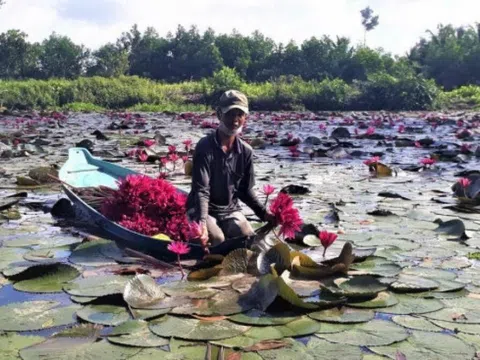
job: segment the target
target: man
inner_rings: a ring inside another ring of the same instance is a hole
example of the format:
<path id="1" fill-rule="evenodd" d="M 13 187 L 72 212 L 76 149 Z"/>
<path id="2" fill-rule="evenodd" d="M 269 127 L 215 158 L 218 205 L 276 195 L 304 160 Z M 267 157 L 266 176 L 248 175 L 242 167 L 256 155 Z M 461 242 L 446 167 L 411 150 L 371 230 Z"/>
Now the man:
<path id="1" fill-rule="evenodd" d="M 244 94 L 235 90 L 229 90 L 222 94 L 217 111 L 217 116 L 220 121 L 219 127 L 216 131 L 200 140 L 195 148 L 193 159 L 192 186 L 187 202 L 188 215 L 191 220 L 200 222 L 202 230 L 201 240 L 203 244 L 217 245 L 226 240 L 241 236 L 249 236 L 254 234 L 252 227 L 241 211 L 238 200 L 248 205 L 262 221 L 274 222 L 274 216 L 267 211 L 257 198 L 253 189 L 255 183 L 253 161 L 253 151 L 251 147 L 238 137 L 245 123 L 248 112 L 248 100 Z"/>

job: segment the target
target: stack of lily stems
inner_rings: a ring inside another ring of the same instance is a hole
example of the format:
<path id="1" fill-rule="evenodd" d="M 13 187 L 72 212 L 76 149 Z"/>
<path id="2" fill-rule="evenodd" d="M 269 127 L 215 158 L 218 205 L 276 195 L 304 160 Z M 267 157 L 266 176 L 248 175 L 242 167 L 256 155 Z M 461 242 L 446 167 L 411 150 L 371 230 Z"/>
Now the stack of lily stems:
<path id="1" fill-rule="evenodd" d="M 113 196 L 115 194 L 115 190 L 111 188 L 103 186 L 98 186 L 100 187 L 96 187 L 78 188 L 73 190 L 83 201 L 93 208 L 98 211 L 100 209 L 106 198 Z"/>

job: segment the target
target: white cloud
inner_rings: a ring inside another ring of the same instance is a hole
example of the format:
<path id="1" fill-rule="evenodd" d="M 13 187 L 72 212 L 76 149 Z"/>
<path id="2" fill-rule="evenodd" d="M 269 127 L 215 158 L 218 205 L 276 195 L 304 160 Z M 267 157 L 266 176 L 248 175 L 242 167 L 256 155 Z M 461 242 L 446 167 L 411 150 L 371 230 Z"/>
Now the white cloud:
<path id="1" fill-rule="evenodd" d="M 154 26 L 162 37 L 169 31 L 174 32 L 179 24 L 187 28 L 191 25 L 197 25 L 201 31 L 209 27 L 220 33 L 230 32 L 235 28 L 245 35 L 257 30 L 277 41 L 288 42 L 291 38 L 299 43 L 312 36 L 331 35 L 348 36 L 355 44 L 363 41 L 363 31 L 359 11 L 369 5 L 380 17 L 380 26 L 368 34 L 367 42 L 370 46 L 379 47 L 396 54 L 403 54 L 411 48 L 428 29 L 434 30 L 439 23 L 447 24 L 451 23 L 456 26 L 474 24 L 480 11 L 480 1 L 476 0 L 295 0 L 247 0 L 236 2 L 227 2 L 219 0 L 28 0 L 8 0 L 5 6 L 0 9 L 0 32 L 14 28 L 23 30 L 28 34 L 31 41 L 41 41 L 54 31 L 71 37 L 74 41 L 95 48 L 105 43 L 115 41 L 123 31 L 129 30 L 133 24 L 137 23 L 142 31 L 149 26 Z"/>

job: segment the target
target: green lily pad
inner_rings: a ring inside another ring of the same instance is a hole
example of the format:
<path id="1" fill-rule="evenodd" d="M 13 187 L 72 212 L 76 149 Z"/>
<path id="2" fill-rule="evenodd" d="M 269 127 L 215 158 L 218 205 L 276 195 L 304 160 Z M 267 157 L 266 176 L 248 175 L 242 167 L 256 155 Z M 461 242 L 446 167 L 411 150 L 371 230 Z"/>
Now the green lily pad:
<path id="1" fill-rule="evenodd" d="M 441 264 L 441 268 L 444 269 L 462 269 L 467 268 L 472 266 L 472 263 L 466 257 L 464 258 L 454 257 L 456 258 L 451 258 L 443 261 Z"/>
<path id="2" fill-rule="evenodd" d="M 242 249 L 237 249 L 229 253 L 223 260 L 221 264 L 222 268 L 219 273 L 219 276 L 231 275 L 233 274 L 246 273 L 249 271 L 249 267 L 250 259 L 252 258 L 253 252 L 244 248 L 240 248 Z"/>
<path id="3" fill-rule="evenodd" d="M 362 302 L 349 302 L 347 306 L 358 308 L 365 308 L 369 309 L 370 308 L 374 309 L 379 308 L 385 308 L 393 306 L 399 303 L 395 295 L 389 292 L 379 292 L 376 297 L 370 300 Z"/>
<path id="4" fill-rule="evenodd" d="M 480 337 L 477 335 L 466 334 L 462 333 L 458 333 L 457 335 L 456 333 L 456 337 L 460 339 L 466 343 L 472 346 L 477 350 L 475 351 L 480 351 Z"/>
<path id="5" fill-rule="evenodd" d="M 23 255 L 26 251 L 25 249 L 11 248 L 0 248 L 0 271 L 2 271 L 7 268 L 7 267 L 13 263 L 22 261 L 23 259 Z"/>
<path id="6" fill-rule="evenodd" d="M 60 303 L 51 301 L 29 301 L 31 302 L 16 303 L 0 306 L 0 330 L 9 331 L 29 331 L 45 329 L 53 327 L 75 323 L 74 314 L 80 307 L 76 305 L 56 308 Z"/>
<path id="7" fill-rule="evenodd" d="M 452 236 L 457 238 L 462 236 L 465 232 L 465 226 L 463 222 L 461 220 L 457 219 L 447 221 L 443 222 L 440 219 L 439 226 L 433 231 L 440 233 Z"/>
<path id="8" fill-rule="evenodd" d="M 161 309 L 155 309 L 151 310 L 145 309 L 135 309 L 131 308 L 130 311 L 132 315 L 135 320 L 147 320 L 154 319 L 160 316 L 167 314 L 171 311 L 171 308 Z"/>
<path id="9" fill-rule="evenodd" d="M 109 275 L 104 276 L 97 276 L 78 279 L 64 285 L 64 290 L 71 295 L 82 296 L 97 297 L 118 294 L 122 294 L 126 285 L 131 278 L 130 276 Z"/>
<path id="10" fill-rule="evenodd" d="M 432 268 L 418 267 L 407 267 L 402 270 L 402 274 L 417 276 L 430 279 L 435 279 L 435 281 L 440 280 L 454 280 L 456 277 L 455 273 L 445 270 Z"/>
<path id="11" fill-rule="evenodd" d="M 349 298 L 355 298 L 372 297 L 377 295 L 378 293 L 387 289 L 387 287 L 379 282 L 375 277 L 369 276 L 356 276 L 358 277 L 351 278 L 341 282 L 336 280 L 337 287 L 330 286 L 326 288 L 333 293 L 337 295 L 345 296 Z"/>
<path id="12" fill-rule="evenodd" d="M 290 346 L 278 349 L 261 351 L 258 352 L 261 357 L 265 360 L 287 360 L 299 358 L 306 360 L 322 360 L 337 359 L 362 360 L 362 352 L 359 347 L 346 345 L 340 346 L 318 338 L 312 338 L 306 346 L 292 339 L 290 345 Z"/>
<path id="13" fill-rule="evenodd" d="M 290 250 L 288 246 L 284 243 L 278 243 L 267 251 L 260 253 L 257 259 L 257 266 L 259 274 L 263 275 L 270 273 L 271 269 L 270 265 L 275 263 L 275 269 L 278 274 L 282 274 L 284 270 L 290 269 Z"/>
<path id="14" fill-rule="evenodd" d="M 480 300 L 467 297 L 462 297 L 464 298 L 447 299 L 441 301 L 445 304 L 445 308 L 438 311 L 423 315 L 429 319 L 452 322 L 462 324 L 480 324 Z"/>
<path id="15" fill-rule="evenodd" d="M 412 275 L 400 274 L 397 280 L 390 285 L 391 289 L 397 292 L 417 292 L 433 290 L 439 288 L 439 283 L 435 281 L 417 276 Z"/>
<path id="16" fill-rule="evenodd" d="M 432 323 L 442 328 L 454 331 L 455 332 L 460 332 L 468 334 L 480 335 L 480 324 L 469 324 L 455 323 L 444 321 L 435 320 L 431 320 Z"/>
<path id="17" fill-rule="evenodd" d="M 397 315 L 392 317 L 392 321 L 399 325 L 409 329 L 425 331 L 437 332 L 441 332 L 443 329 L 435 325 L 431 322 L 421 317 L 417 317 L 408 315 Z"/>
<path id="18" fill-rule="evenodd" d="M 60 247 L 81 243 L 82 239 L 77 237 L 69 236 L 47 236 L 43 238 L 33 234 L 28 236 L 23 236 L 19 238 L 11 240 L 5 242 L 4 246 L 9 247 L 34 247 L 37 249 L 55 248 Z"/>
<path id="19" fill-rule="evenodd" d="M 368 349 L 378 354 L 384 355 L 394 359 L 397 351 L 403 353 L 407 359 L 436 359 L 440 360 L 459 359 L 472 359 L 475 353 L 474 348 L 456 337 L 444 334 L 418 331 L 414 331 L 407 341 L 387 346 L 373 346 Z"/>
<path id="20" fill-rule="evenodd" d="M 167 315 L 163 317 L 152 321 L 149 326 L 151 331 L 157 335 L 163 337 L 177 337 L 181 339 L 192 340 L 218 340 L 236 336 L 248 331 L 249 327 L 236 324 L 225 320 L 213 321 L 205 321 L 194 319 L 180 318 Z"/>
<path id="21" fill-rule="evenodd" d="M 23 256 L 25 260 L 29 261 L 42 263 L 43 262 L 49 262 L 53 259 L 61 259 L 66 257 L 68 252 L 66 248 L 44 248 L 46 249 L 33 250 L 26 253 Z"/>
<path id="22" fill-rule="evenodd" d="M 287 316 L 281 315 L 277 316 L 269 314 L 259 310 L 254 309 L 244 313 L 235 315 L 229 317 L 229 320 L 240 324 L 261 326 L 278 325 L 283 325 L 293 321 L 299 318 L 299 316 Z"/>
<path id="23" fill-rule="evenodd" d="M 185 297 L 192 299 L 205 299 L 213 297 L 220 290 L 216 288 L 205 287 L 202 283 L 187 281 L 189 282 L 181 281 L 176 281 L 161 286 L 161 290 L 166 294 L 170 296 Z"/>
<path id="24" fill-rule="evenodd" d="M 96 240 L 83 243 L 76 247 L 72 252 L 69 258 L 69 261 L 75 264 L 85 266 L 99 267 L 103 266 L 116 265 L 117 263 L 110 258 L 105 256 L 102 252 L 102 247 L 111 243 L 111 242 L 106 240 L 100 239 L 102 240 Z"/>
<path id="25" fill-rule="evenodd" d="M 92 302 L 99 298 L 97 297 L 90 297 L 74 296 L 70 296 L 71 301 L 80 304 L 87 304 Z"/>
<path id="26" fill-rule="evenodd" d="M 14 288 L 19 291 L 38 293 L 50 293 L 61 292 L 65 283 L 74 279 L 80 275 L 77 269 L 71 266 L 64 264 L 54 264 L 50 265 L 39 265 L 30 268 L 22 274 L 22 277 L 27 279 L 14 283 Z"/>
<path id="27" fill-rule="evenodd" d="M 76 313 L 78 317 L 90 323 L 111 326 L 115 326 L 120 324 L 130 319 L 130 317 L 127 311 L 123 306 L 107 305 L 89 305 L 84 307 Z"/>
<path id="28" fill-rule="evenodd" d="M 467 290 L 463 289 L 462 290 L 449 292 L 435 292 L 437 291 L 427 292 L 415 293 L 407 294 L 408 296 L 417 297 L 427 298 L 440 299 L 438 300 L 445 299 L 450 299 L 467 296 L 469 292 Z M 442 280 L 438 282 L 442 284 Z"/>
<path id="29" fill-rule="evenodd" d="M 316 304 L 308 303 L 302 300 L 285 282 L 284 277 L 289 278 L 289 272 L 285 270 L 282 276 L 276 278 L 276 281 L 278 289 L 278 296 L 285 300 L 294 306 L 306 309 L 318 309 L 318 306 Z"/>
<path id="30" fill-rule="evenodd" d="M 57 359 L 105 359 L 128 360 L 141 351 L 139 348 L 113 345 L 106 341 L 95 342 L 96 338 L 75 338 L 61 337 L 59 338 L 51 338 L 42 343 L 24 349 L 20 351 L 21 359 L 26 360 Z"/>
<path id="31" fill-rule="evenodd" d="M 263 311 L 265 311 L 268 307 L 275 299 L 278 295 L 278 291 L 277 278 L 271 274 L 266 274 L 261 277 L 251 288 L 249 291 L 241 296 L 241 301 L 245 306 Z"/>
<path id="32" fill-rule="evenodd" d="M 404 328 L 387 321 L 379 320 L 374 320 L 367 323 L 358 325 L 352 329 L 340 333 L 328 334 L 317 334 L 318 337 L 323 338 L 331 342 L 361 346 L 374 346 L 387 345 L 407 339 L 408 335 Z"/>
<path id="33" fill-rule="evenodd" d="M 163 299 L 166 295 L 161 289 L 161 288 L 152 277 L 144 274 L 137 275 L 127 283 L 123 292 L 123 298 L 125 302 L 134 308 L 138 308 L 147 307 L 152 304 L 156 303 L 159 300 Z"/>
<path id="34" fill-rule="evenodd" d="M 391 307 L 383 309 L 377 309 L 377 312 L 383 313 L 387 313 L 400 315 L 417 314 L 422 314 L 436 311 L 442 309 L 444 306 L 442 302 L 438 300 L 434 299 L 422 299 L 412 297 L 405 295 L 395 295 L 399 303 Z"/>
<path id="35" fill-rule="evenodd" d="M 95 338 L 100 337 L 103 326 L 94 324 L 87 323 L 85 324 L 78 324 L 73 326 L 73 327 L 62 330 L 59 332 L 54 334 L 53 337 L 86 338 Z"/>
<path id="36" fill-rule="evenodd" d="M 0 333 L 0 358 L 6 360 L 13 360 L 20 359 L 19 354 L 19 350 L 33 345 L 41 342 L 45 340 L 45 337 L 35 336 L 25 336 L 19 335 L 15 333 Z"/>
<path id="37" fill-rule="evenodd" d="M 350 330 L 355 328 L 356 324 L 350 324 L 330 323 L 322 322 L 321 325 L 320 330 L 317 331 L 316 334 L 322 334 L 339 333 L 345 331 Z"/>
<path id="38" fill-rule="evenodd" d="M 360 310 L 344 307 L 340 308 L 337 308 L 319 311 L 317 312 L 310 313 L 307 315 L 313 319 L 318 320 L 323 322 L 338 323 L 346 323 L 346 324 L 367 322 L 373 319 L 375 315 L 374 311 L 368 310 Z"/>
<path id="39" fill-rule="evenodd" d="M 383 258 L 378 257 L 374 257 L 366 260 L 366 261 L 359 263 L 355 263 L 351 265 L 351 269 L 359 271 L 362 275 L 383 276 L 388 277 L 392 277 L 398 275 L 403 269 L 398 265 Z"/>
<path id="40" fill-rule="evenodd" d="M 169 340 L 155 335 L 149 330 L 147 322 L 142 320 L 131 320 L 133 321 L 128 321 L 114 328 L 108 339 L 111 342 L 119 345 L 123 345 L 141 347 L 156 347 L 168 345 Z"/>

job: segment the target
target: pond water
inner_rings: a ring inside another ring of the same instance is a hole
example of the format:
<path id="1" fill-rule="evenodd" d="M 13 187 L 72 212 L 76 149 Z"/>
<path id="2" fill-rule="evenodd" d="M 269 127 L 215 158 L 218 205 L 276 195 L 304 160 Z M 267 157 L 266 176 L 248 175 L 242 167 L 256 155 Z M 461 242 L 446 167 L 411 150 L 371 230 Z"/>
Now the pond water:
<path id="1" fill-rule="evenodd" d="M 83 357 L 105 354 L 121 359 L 145 359 L 157 356 L 168 359 L 204 359 L 206 353 L 241 359 L 288 359 L 300 355 L 310 359 L 383 359 L 404 355 L 408 359 L 472 359 L 480 348 L 480 263 L 479 206 L 467 205 L 454 196 L 452 186 L 461 178 L 468 178 L 471 184 L 457 191 L 480 198 L 480 139 L 479 116 L 474 113 L 369 113 L 327 114 L 253 112 L 243 136 L 254 147 L 257 190 L 270 183 L 277 191 L 291 184 L 308 188 L 308 194 L 291 195 L 305 223 L 338 234 L 338 240 L 327 250 L 326 259 L 335 259 L 348 241 L 357 260 L 350 266 L 348 278 L 304 278 L 307 265 L 288 263 L 284 273 L 273 279 L 264 274 L 255 274 L 263 285 L 255 287 L 253 275 L 231 274 L 195 283 L 180 280 L 179 273 L 129 259 L 114 243 L 88 236 L 87 231 L 53 218 L 49 212 L 58 199 L 65 197 L 58 185 L 22 186 L 38 166 L 63 166 L 70 148 L 87 138 L 94 155 L 155 177 L 159 172 L 158 164 L 142 162 L 126 154 L 144 139 L 157 139 L 148 154 L 153 158 L 167 155 L 169 145 L 176 145 L 179 152 L 183 151 L 182 141 L 191 138 L 195 144 L 216 120 L 209 114 L 166 115 L 162 114 L 70 114 L 64 121 L 51 116 L 0 117 L 0 188 L 1 206 L 11 200 L 5 197 L 25 190 L 29 194 L 1 213 L 0 242 L 0 355 L 26 359 L 71 358 L 75 352 Z M 311 235 L 290 246 L 318 263 L 324 260 L 319 240 Z M 169 181 L 188 192 L 190 180 L 181 161 L 168 165 Z M 393 176 L 375 177 L 363 162 L 376 156 L 392 170 Z M 240 304 L 244 295 L 249 303 L 253 287 L 263 302 L 272 297 L 262 313 Z M 121 297 L 128 283 L 137 273 L 146 273 L 140 284 L 132 285 L 132 299 Z M 331 303 L 330 290 L 346 300 L 326 311 L 319 304 Z M 138 305 L 146 292 L 156 306 Z M 278 246 L 271 253 L 277 262 L 283 259 Z M 331 138 L 333 132 L 348 132 L 351 137 Z M 109 140 L 102 140 L 91 134 L 99 129 Z M 421 159 L 434 158 L 436 163 L 423 166 Z M 294 297 L 287 295 L 280 282 L 294 291 Z M 248 218 L 255 217 L 245 208 Z M 115 127 L 123 122 L 124 130 Z M 67 330 L 81 323 L 74 331 Z"/>

